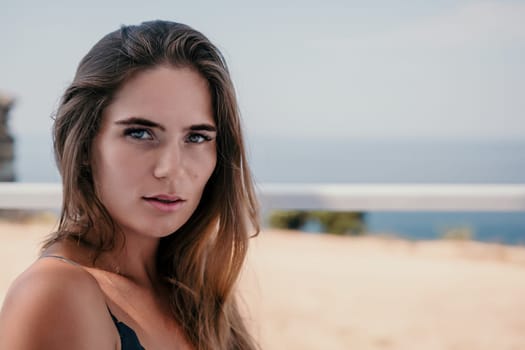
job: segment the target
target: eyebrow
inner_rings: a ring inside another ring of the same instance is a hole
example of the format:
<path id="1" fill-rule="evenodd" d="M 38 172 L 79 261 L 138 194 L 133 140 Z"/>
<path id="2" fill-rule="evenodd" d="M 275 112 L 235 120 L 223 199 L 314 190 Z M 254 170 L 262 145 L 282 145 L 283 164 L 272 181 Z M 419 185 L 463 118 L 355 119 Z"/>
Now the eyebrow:
<path id="1" fill-rule="evenodd" d="M 167 129 L 162 125 L 145 118 L 137 117 L 131 117 L 126 119 L 116 121 L 115 124 L 122 125 L 138 125 L 148 127 L 154 127 L 158 128 L 163 131 Z M 201 124 L 191 125 L 188 129 L 192 131 L 203 131 L 216 132 L 217 130 L 215 126 L 210 124 L 203 123 Z"/>
<path id="2" fill-rule="evenodd" d="M 210 124 L 199 124 L 197 125 L 193 125 L 189 127 L 189 130 L 194 131 L 206 131 L 215 132 L 217 131 L 216 127 Z"/>
<path id="3" fill-rule="evenodd" d="M 132 117 L 125 119 L 116 121 L 115 124 L 122 125 L 139 125 L 149 127 L 156 127 L 162 130 L 163 131 L 165 131 L 165 127 L 160 124 L 157 123 L 147 119 L 138 117 Z"/>

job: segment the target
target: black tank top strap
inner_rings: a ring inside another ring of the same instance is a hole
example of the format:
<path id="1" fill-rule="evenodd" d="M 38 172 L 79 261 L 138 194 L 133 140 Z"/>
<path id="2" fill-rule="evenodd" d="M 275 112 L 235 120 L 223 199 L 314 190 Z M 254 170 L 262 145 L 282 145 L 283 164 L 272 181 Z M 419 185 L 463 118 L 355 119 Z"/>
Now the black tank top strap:
<path id="1" fill-rule="evenodd" d="M 44 254 L 39 257 L 39 259 L 42 258 L 53 258 L 58 259 L 74 266 L 76 266 L 81 267 L 82 265 L 70 259 L 63 256 L 52 254 Z"/>

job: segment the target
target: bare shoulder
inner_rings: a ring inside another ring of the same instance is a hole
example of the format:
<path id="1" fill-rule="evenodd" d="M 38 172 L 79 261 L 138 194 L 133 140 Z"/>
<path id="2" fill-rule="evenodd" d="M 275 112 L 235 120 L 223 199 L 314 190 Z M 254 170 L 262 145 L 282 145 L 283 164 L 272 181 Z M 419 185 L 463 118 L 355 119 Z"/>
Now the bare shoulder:
<path id="1" fill-rule="evenodd" d="M 107 310 L 104 295 L 93 277 L 83 269 L 63 262 L 57 259 L 46 258 L 38 260 L 14 281 L 5 298 L 0 315 L 0 349 L 18 349 L 22 350 L 39 349 L 117 349 L 118 339 L 115 335 L 115 329 Z"/>

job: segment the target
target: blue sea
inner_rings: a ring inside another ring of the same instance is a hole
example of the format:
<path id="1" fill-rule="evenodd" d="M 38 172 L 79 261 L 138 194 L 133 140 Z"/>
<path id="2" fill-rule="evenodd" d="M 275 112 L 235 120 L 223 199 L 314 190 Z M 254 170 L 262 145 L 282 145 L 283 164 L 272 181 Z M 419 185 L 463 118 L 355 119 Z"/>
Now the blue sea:
<path id="1" fill-rule="evenodd" d="M 460 140 L 359 140 L 311 138 L 305 139 L 290 137 L 263 137 L 249 135 L 248 153 L 250 163 L 257 182 L 304 183 L 453 183 L 478 184 L 489 183 L 512 184 L 525 184 L 525 140 L 494 140 L 490 141 Z M 365 215 L 366 230 L 374 233 L 391 234 L 412 239 L 436 239 L 455 229 L 468 230 L 475 240 L 513 244 L 525 244 L 525 212 L 514 213 L 500 212 L 370 212 Z M 56 182 L 60 179 L 55 168 L 51 150 L 51 144 L 47 136 L 17 138 L 17 160 L 16 166 L 18 182 Z"/>
<path id="2" fill-rule="evenodd" d="M 291 140 L 287 143 L 265 140 L 256 141 L 251 148 L 254 170 L 259 182 L 350 183 L 396 183 L 525 184 L 525 140 L 490 141 L 440 140 L 436 141 L 422 140 L 403 141 L 371 140 L 315 140 Z M 525 212 L 370 212 L 365 215 L 366 230 L 373 233 L 393 235 L 415 240 L 424 239 L 438 239 L 455 230 L 468 231 L 474 240 L 510 244 L 525 244 Z M 259 148 L 257 144 L 266 145 Z"/>
<path id="3" fill-rule="evenodd" d="M 487 242 L 517 245 L 525 245 L 525 213 L 492 212 L 379 212 L 369 212 L 365 216 L 366 229 L 372 233 L 392 235 L 413 240 L 429 240 L 438 239 L 455 230 L 468 231 L 472 239 Z"/>

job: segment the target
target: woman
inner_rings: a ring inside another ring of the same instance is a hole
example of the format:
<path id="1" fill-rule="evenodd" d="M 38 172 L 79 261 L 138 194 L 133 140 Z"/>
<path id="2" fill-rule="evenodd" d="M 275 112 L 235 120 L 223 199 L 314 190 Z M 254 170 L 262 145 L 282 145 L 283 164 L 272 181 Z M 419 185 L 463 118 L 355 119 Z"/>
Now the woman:
<path id="1" fill-rule="evenodd" d="M 125 26 L 101 39 L 81 61 L 74 80 L 65 92 L 57 111 L 54 127 L 54 144 L 56 157 L 63 181 L 63 207 L 58 229 L 44 244 L 41 257 L 13 283 L 6 297 L 0 317 L 0 349 L 123 349 L 255 349 L 256 345 L 250 336 L 236 301 L 236 282 L 245 257 L 250 229 L 258 231 L 256 202 L 245 155 L 235 94 L 225 62 L 219 51 L 200 33 L 183 24 L 154 20 L 137 26 Z"/>

